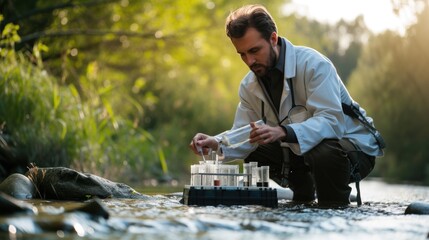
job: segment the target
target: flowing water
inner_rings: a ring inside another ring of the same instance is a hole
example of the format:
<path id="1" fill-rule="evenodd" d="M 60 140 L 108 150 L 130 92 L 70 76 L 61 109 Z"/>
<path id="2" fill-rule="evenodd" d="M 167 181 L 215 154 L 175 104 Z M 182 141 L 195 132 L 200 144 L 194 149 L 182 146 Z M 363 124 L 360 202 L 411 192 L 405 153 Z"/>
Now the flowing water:
<path id="1" fill-rule="evenodd" d="M 287 200 L 279 200 L 279 207 L 274 209 L 258 206 L 205 206 L 187 206 L 180 203 L 181 193 L 154 195 L 150 201 L 124 199 L 107 199 L 101 201 L 108 209 L 111 216 L 107 219 L 92 219 L 78 213 L 64 213 L 64 205 L 79 204 L 70 202 L 54 202 L 38 200 L 27 201 L 39 209 L 39 214 L 30 218 L 20 217 L 4 219 L 0 218 L 1 239 L 79 239 L 83 237 L 89 239 L 220 239 L 224 240 L 235 239 L 257 240 L 282 239 L 342 239 L 349 238 L 354 239 L 429 239 L 429 215 L 404 215 L 405 209 L 411 203 L 417 201 L 429 202 L 429 187 L 406 185 L 396 185 L 388 184 L 373 180 L 361 182 L 361 191 L 364 204 L 358 208 L 354 202 L 348 208 L 325 209 L 293 204 Z M 31 223 L 31 219 L 45 226 L 41 232 L 38 227 Z M 14 224 L 28 225 L 22 228 L 10 228 Z M 5 222 L 9 223 L 9 227 L 5 233 Z M 58 224 L 58 218 L 63 222 Z"/>

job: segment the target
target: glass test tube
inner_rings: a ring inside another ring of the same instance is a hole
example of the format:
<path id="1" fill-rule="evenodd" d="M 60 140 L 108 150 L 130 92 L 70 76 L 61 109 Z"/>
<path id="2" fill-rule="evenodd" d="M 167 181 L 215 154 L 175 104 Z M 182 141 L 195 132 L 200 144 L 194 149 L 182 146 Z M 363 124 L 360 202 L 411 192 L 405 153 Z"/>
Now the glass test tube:
<path id="1" fill-rule="evenodd" d="M 258 168 L 259 175 L 258 178 L 257 186 L 260 187 L 268 187 L 269 183 L 269 166 L 262 166 Z"/>
<path id="2" fill-rule="evenodd" d="M 222 143 L 228 146 L 237 146 L 246 142 L 249 140 L 249 135 L 252 128 L 251 129 L 250 123 L 239 128 L 232 130 L 227 131 L 226 133 L 222 135 Z M 264 124 L 263 120 L 259 120 L 254 124 L 258 125 L 262 125 Z"/>
<path id="3" fill-rule="evenodd" d="M 237 181 L 237 176 L 234 174 L 238 174 L 239 171 L 238 166 L 238 165 L 229 165 L 228 168 L 228 173 L 232 175 L 227 176 L 229 177 L 228 184 L 230 186 L 238 186 Z"/>
<path id="4" fill-rule="evenodd" d="M 259 172 L 258 171 L 257 166 L 258 168 L 258 163 L 256 162 L 249 162 L 251 167 L 251 172 L 252 176 L 251 179 L 250 186 L 256 186 L 257 184 L 257 180 Z"/>
<path id="5" fill-rule="evenodd" d="M 251 167 L 250 163 L 243 163 L 243 173 L 246 174 L 251 174 L 247 176 L 244 176 L 243 181 L 243 186 L 251 186 L 251 176 L 252 170 L 251 172 Z"/>
<path id="6" fill-rule="evenodd" d="M 193 186 L 197 185 L 201 185 L 201 175 L 199 173 L 199 165 L 197 164 L 193 164 L 195 165 L 191 165 L 191 178 L 190 185 Z"/>

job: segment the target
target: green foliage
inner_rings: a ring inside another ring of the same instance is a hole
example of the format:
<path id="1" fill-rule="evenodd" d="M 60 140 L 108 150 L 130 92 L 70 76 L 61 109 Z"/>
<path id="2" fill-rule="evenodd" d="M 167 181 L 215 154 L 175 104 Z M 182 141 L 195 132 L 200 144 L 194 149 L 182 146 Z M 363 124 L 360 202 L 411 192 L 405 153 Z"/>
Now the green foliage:
<path id="1" fill-rule="evenodd" d="M 225 35 L 224 28 L 225 17 L 235 8 L 256 1 L 202 0 L 151 0 L 131 1 L 100 0 L 80 1 L 36 0 L 32 1 L 7 1 L 1 6 L 4 18 L 0 25 L 2 36 L 0 44 L 1 72 L 0 121 L 5 122 L 19 144 L 19 150 L 40 166 L 69 165 L 80 170 L 89 171 L 106 177 L 137 181 L 149 178 L 161 178 L 167 175 L 186 179 L 190 164 L 199 158 L 189 151 L 188 145 L 195 132 L 215 134 L 230 128 L 238 100 L 237 91 L 240 80 L 248 70 Z M 350 86 L 355 98 L 365 106 L 388 141 L 389 149 L 386 153 L 386 161 L 380 163 L 382 175 L 414 180 L 427 178 L 429 167 L 422 164 L 428 153 L 421 147 L 428 132 L 423 123 L 428 119 L 421 112 L 428 103 L 423 89 L 427 88 L 424 45 L 428 39 L 423 36 L 428 26 L 420 23 L 410 30 L 406 39 L 390 33 L 371 39 L 357 70 L 352 74 Z M 317 49 L 329 57 L 338 68 L 339 73 L 346 83 L 355 66 L 366 38 L 370 36 L 360 17 L 349 23 L 342 21 L 332 26 L 293 16 L 283 17 L 282 7 L 286 0 L 258 1 L 266 6 L 277 21 L 280 34 L 298 45 L 307 45 Z M 415 176 L 413 170 L 417 165 L 421 170 Z M 398 174 L 399 167 L 407 172 Z M 413 140 L 407 137 L 413 131 Z"/>
<path id="2" fill-rule="evenodd" d="M 426 65 L 429 61 L 429 50 L 426 46 L 429 41 L 429 9 L 427 6 L 418 16 L 418 22 L 409 28 L 407 34 L 403 37 L 387 32 L 370 40 L 365 50 L 357 68 L 351 78 L 349 89 L 358 101 L 363 104 L 374 118 L 377 126 L 381 131 L 387 142 L 388 146 L 384 160 L 378 162 L 377 171 L 384 178 L 396 180 L 405 180 L 429 183 L 429 152 L 428 143 L 429 129 L 428 125 L 429 117 L 427 113 L 429 102 L 429 95 L 425 92 L 429 87 L 429 69 Z"/>
<path id="3" fill-rule="evenodd" d="M 7 129 L 12 135 L 16 142 L 17 155 L 22 156 L 26 156 L 30 162 L 35 162 L 38 166 L 61 165 L 68 164 L 73 160 L 68 157 L 75 151 L 75 141 L 73 128 L 69 128 L 63 117 L 68 114 L 68 109 L 64 109 L 60 107 L 62 101 L 66 102 L 70 95 L 58 89 L 58 87 L 52 84 L 52 79 L 48 76 L 46 72 L 36 68 L 27 62 L 20 53 L 16 60 L 15 56 L 4 58 L 0 64 L 0 87 L 1 91 L 0 98 L 0 122 L 7 125 Z"/>
<path id="4" fill-rule="evenodd" d="M 72 166 L 83 171 L 90 171 L 108 177 L 121 175 L 127 170 L 131 175 L 140 174 L 147 177 L 157 175 L 148 168 L 142 168 L 137 166 L 146 166 L 160 163 L 163 171 L 158 176 L 168 174 L 163 151 L 158 146 L 153 137 L 147 132 L 134 126 L 130 121 L 114 115 L 109 102 L 105 99 L 101 93 L 93 101 L 82 102 L 74 86 L 57 86 L 56 81 L 43 70 L 29 63 L 22 55 L 18 54 L 18 59 L 5 58 L 0 64 L 0 87 L 2 91 L 0 95 L 0 122 L 7 125 L 7 130 L 15 141 L 16 156 L 25 156 L 29 162 L 41 167 L 52 166 Z M 127 165 L 131 165 L 134 169 L 126 169 Z M 134 173 L 135 169 L 142 170 Z M 118 168 L 111 166 L 123 166 Z"/>
<path id="5" fill-rule="evenodd" d="M 290 24 L 283 28 L 281 23 L 279 29 L 280 35 L 284 30 L 285 36 L 295 44 L 309 46 L 319 51 L 329 58 L 337 69 L 337 71 L 343 82 L 347 83 L 349 77 L 352 71 L 356 68 L 357 62 L 360 56 L 362 47 L 371 34 L 367 27 L 365 25 L 362 16 L 358 16 L 354 21 L 348 22 L 342 20 L 334 25 L 325 24 L 303 17 L 299 17 L 292 15 L 283 18 Z"/>
<path id="6" fill-rule="evenodd" d="M 0 57 L 11 57 L 13 56 L 9 56 L 14 54 L 14 48 L 16 43 L 20 41 L 20 38 L 18 34 L 19 26 L 12 23 L 7 23 L 1 31 L 0 46 Z M 0 13 L 0 23 L 4 22 L 4 17 Z"/>

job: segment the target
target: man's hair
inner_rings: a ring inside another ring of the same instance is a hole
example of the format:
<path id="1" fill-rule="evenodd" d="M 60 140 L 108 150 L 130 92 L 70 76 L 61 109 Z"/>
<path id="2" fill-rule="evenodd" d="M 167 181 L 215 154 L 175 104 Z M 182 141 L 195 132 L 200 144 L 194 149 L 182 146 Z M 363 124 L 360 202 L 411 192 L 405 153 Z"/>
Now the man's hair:
<path id="1" fill-rule="evenodd" d="M 272 17 L 264 6 L 256 4 L 257 5 L 247 5 L 240 8 L 230 13 L 226 20 L 226 33 L 229 38 L 240 38 L 244 36 L 248 28 L 254 28 L 261 33 L 262 37 L 268 41 L 269 41 L 270 37 L 273 32 L 277 32 L 277 28 L 275 23 Z"/>

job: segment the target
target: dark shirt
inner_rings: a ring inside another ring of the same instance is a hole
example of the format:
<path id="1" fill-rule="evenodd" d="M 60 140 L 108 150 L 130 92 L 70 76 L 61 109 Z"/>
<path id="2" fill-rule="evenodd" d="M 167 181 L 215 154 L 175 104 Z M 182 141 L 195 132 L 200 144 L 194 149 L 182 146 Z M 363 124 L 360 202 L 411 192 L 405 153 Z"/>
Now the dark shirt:
<path id="1" fill-rule="evenodd" d="M 286 48 L 284 41 L 280 36 L 277 43 L 280 47 L 279 57 L 277 62 L 274 67 L 268 70 L 267 74 L 263 77 L 261 79 L 266 89 L 270 96 L 271 100 L 276 108 L 277 112 L 279 112 L 281 97 L 283 91 L 284 79 L 285 54 Z"/>
<path id="2" fill-rule="evenodd" d="M 278 40 L 278 44 L 280 47 L 279 56 L 277 61 L 273 68 L 271 68 L 265 76 L 260 78 L 262 81 L 276 109 L 277 113 L 279 112 L 282 93 L 283 93 L 284 83 L 285 54 L 286 52 L 286 43 L 283 38 L 279 37 Z M 281 140 L 287 142 L 291 142 L 296 143 L 297 139 L 294 131 L 291 127 L 287 126 L 282 126 L 286 134 L 286 138 Z"/>

